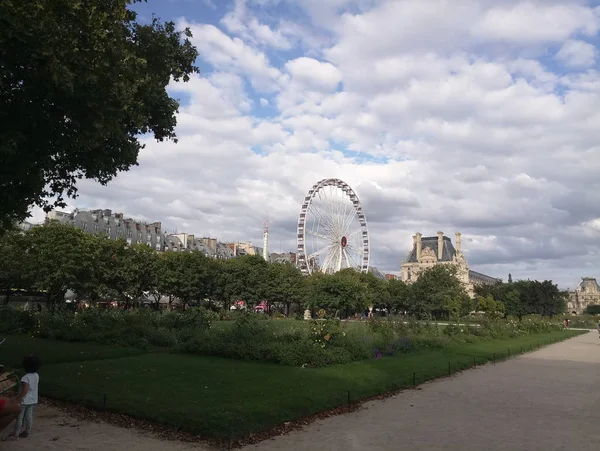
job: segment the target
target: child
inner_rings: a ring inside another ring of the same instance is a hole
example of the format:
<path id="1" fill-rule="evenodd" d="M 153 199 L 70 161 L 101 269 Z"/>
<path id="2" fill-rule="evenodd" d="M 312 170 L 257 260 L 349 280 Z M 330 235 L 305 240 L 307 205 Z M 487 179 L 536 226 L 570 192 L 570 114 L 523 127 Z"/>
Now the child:
<path id="1" fill-rule="evenodd" d="M 21 392 L 17 398 L 21 405 L 21 412 L 17 418 L 13 432 L 9 435 L 8 439 L 17 440 L 18 437 L 27 438 L 32 429 L 34 408 L 38 401 L 38 392 L 39 378 L 38 371 L 41 366 L 41 360 L 34 356 L 24 357 L 23 364 L 26 373 L 21 379 Z M 25 430 L 21 429 L 25 426 Z"/>

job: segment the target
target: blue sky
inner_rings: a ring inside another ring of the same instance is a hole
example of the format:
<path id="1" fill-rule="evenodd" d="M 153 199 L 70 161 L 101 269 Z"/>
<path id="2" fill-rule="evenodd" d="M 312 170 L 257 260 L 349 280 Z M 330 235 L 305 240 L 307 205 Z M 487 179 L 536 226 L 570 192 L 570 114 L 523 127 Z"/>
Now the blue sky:
<path id="1" fill-rule="evenodd" d="M 380 270 L 398 273 L 417 231 L 429 236 L 440 230 L 451 236 L 462 231 L 464 251 L 473 270 L 499 277 L 554 279 L 564 287 L 574 287 L 582 276 L 600 276 L 600 149 L 597 138 L 600 128 L 599 3 L 580 0 L 464 0 L 460 2 L 397 0 L 152 0 L 134 7 L 145 21 L 153 14 L 192 28 L 201 74 L 188 83 L 169 86 L 170 93 L 182 100 L 178 122 L 179 144 L 147 142 L 138 166 L 103 188 L 87 180 L 81 184 L 81 197 L 70 205 L 119 210 L 140 219 L 162 220 L 166 227 L 227 240 L 261 242 L 263 220 L 269 217 L 275 249 L 295 249 L 295 227 L 302 199 L 313 184 L 324 178 L 339 177 L 354 188 L 361 200 L 369 225 L 372 261 Z"/>

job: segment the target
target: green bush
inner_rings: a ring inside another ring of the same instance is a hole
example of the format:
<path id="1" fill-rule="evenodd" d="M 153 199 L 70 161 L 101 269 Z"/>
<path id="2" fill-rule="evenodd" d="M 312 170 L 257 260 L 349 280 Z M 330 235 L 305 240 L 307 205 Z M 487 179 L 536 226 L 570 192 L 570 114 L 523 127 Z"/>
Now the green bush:
<path id="1" fill-rule="evenodd" d="M 219 318 L 216 313 L 199 308 L 194 308 L 181 312 L 159 312 L 143 309 L 132 311 L 104 310 L 96 308 L 91 308 L 73 312 L 63 311 L 52 313 L 48 311 L 33 314 L 11 310 L 13 316 L 32 317 L 31 323 L 35 325 L 29 329 L 37 337 L 69 341 L 87 341 L 115 345 L 124 345 L 142 348 L 155 347 L 172 347 L 180 342 L 189 340 L 198 332 L 210 329 L 214 320 Z"/>
<path id="2" fill-rule="evenodd" d="M 37 323 L 35 316 L 32 312 L 28 311 L 14 309 L 7 307 L 0 307 L 0 333 L 7 334 L 26 334 L 33 333 Z"/>

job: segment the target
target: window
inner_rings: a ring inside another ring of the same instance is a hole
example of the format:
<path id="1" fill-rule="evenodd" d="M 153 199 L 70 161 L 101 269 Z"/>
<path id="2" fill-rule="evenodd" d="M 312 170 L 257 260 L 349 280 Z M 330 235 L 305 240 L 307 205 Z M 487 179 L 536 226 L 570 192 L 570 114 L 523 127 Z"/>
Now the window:
<path id="1" fill-rule="evenodd" d="M 87 224 L 86 222 L 82 222 L 82 226 L 84 231 L 87 231 Z"/>
<path id="2" fill-rule="evenodd" d="M 148 233 L 147 236 L 147 241 L 151 241 L 151 237 L 152 238 L 150 233 Z"/>
<path id="3" fill-rule="evenodd" d="M 112 235 L 111 234 L 111 226 L 108 226 L 106 230 L 108 236 Z"/>
<path id="4" fill-rule="evenodd" d="M 128 240 L 130 243 L 132 235 L 132 231 L 130 230 L 127 231 L 127 237 L 130 239 Z"/>
<path id="5" fill-rule="evenodd" d="M 94 224 L 94 231 L 97 232 L 98 232 L 99 228 L 99 225 L 98 224 Z"/>

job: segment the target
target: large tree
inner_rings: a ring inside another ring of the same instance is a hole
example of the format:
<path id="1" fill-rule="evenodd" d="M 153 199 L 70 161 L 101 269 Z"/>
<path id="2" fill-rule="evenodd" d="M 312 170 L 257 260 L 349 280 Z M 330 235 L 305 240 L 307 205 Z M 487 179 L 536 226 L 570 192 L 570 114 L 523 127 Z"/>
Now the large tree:
<path id="1" fill-rule="evenodd" d="M 57 302 L 63 301 L 66 290 L 70 289 L 78 293 L 84 291 L 89 282 L 91 275 L 90 269 L 94 264 L 93 258 L 88 252 L 89 235 L 77 228 L 55 224 L 50 224 L 43 227 L 36 227 L 27 232 L 24 237 L 24 251 L 26 255 L 26 263 L 25 278 L 29 280 L 32 288 L 46 293 L 47 306 L 53 307 Z"/>
<path id="2" fill-rule="evenodd" d="M 378 278 L 372 273 L 362 273 L 362 272 L 357 274 L 361 281 L 367 285 L 368 293 L 368 306 L 379 308 L 387 308 L 391 307 L 391 300 L 387 280 Z M 347 269 L 343 271 L 352 271 L 356 273 L 355 269 Z"/>
<path id="3" fill-rule="evenodd" d="M 245 302 L 247 306 L 252 307 L 256 305 L 262 301 L 266 301 L 269 295 L 269 265 L 261 256 L 255 255 L 244 255 L 226 261 L 224 266 L 225 276 L 222 280 L 224 284 L 223 288 L 228 307 L 230 302 L 235 302 L 241 300 Z"/>
<path id="4" fill-rule="evenodd" d="M 25 289 L 29 287 L 30 283 L 26 276 L 27 262 L 28 254 L 25 253 L 25 238 L 21 233 L 15 232 L 9 232 L 0 237 L 0 290 L 4 296 L 3 304 L 8 304 L 10 297 L 13 293 L 13 289 Z"/>
<path id="5" fill-rule="evenodd" d="M 309 291 L 308 306 L 312 309 L 323 308 L 329 310 L 337 315 L 342 311 L 347 317 L 356 312 L 361 312 L 369 306 L 372 298 L 367 283 L 362 281 L 360 276 L 355 270 L 344 270 L 331 274 L 327 274 L 317 273 L 310 276 L 309 283 L 310 288 Z"/>
<path id="6" fill-rule="evenodd" d="M 457 277 L 455 267 L 446 265 L 436 265 L 422 272 L 419 276 L 417 280 L 410 285 L 411 302 L 409 310 L 415 315 L 419 317 L 426 317 L 430 315 L 437 317 L 441 315 L 456 316 L 461 312 L 461 306 L 467 301 L 468 296 L 463 285 Z"/>
<path id="7" fill-rule="evenodd" d="M 268 265 L 268 281 L 267 294 L 266 298 L 268 302 L 281 304 L 285 306 L 285 313 L 289 314 L 291 304 L 299 304 L 303 301 L 304 293 L 305 281 L 300 270 L 295 266 L 287 261 L 283 263 L 272 263 Z"/>
<path id="8" fill-rule="evenodd" d="M 388 281 L 389 303 L 390 304 L 387 308 L 390 313 L 399 311 L 403 312 L 409 310 L 410 290 L 407 284 L 403 281 L 399 279 L 392 279 Z"/>
<path id="9" fill-rule="evenodd" d="M 24 219 L 30 206 L 36 204 L 48 209 L 55 205 L 64 206 L 64 198 L 76 196 L 76 180 L 86 177 L 106 184 L 120 171 L 127 170 L 137 163 L 138 153 L 143 148 L 139 136 L 151 132 L 157 141 L 174 140 L 178 102 L 167 94 L 166 87 L 171 80 L 186 80 L 198 69 L 193 65 L 198 53 L 190 41 L 190 30 L 177 31 L 173 22 L 161 23 L 156 17 L 148 24 L 138 23 L 131 4 L 141 0 L 1 0 L 0 9 L 0 232 L 16 221 Z M 57 196 L 56 202 L 49 200 L 49 196 Z"/>

